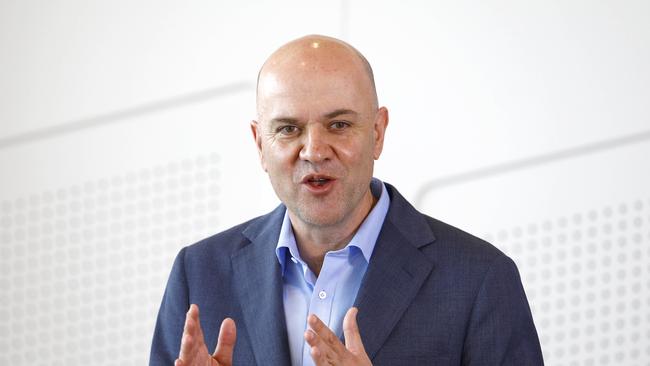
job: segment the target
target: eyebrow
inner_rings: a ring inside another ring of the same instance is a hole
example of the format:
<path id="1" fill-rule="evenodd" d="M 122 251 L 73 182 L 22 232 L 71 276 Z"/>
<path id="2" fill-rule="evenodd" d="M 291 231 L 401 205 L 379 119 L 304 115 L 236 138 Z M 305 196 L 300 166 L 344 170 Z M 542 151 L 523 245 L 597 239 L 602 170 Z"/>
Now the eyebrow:
<path id="1" fill-rule="evenodd" d="M 322 116 L 326 119 L 331 119 L 343 115 L 359 115 L 356 111 L 349 109 L 338 109 L 331 112 L 325 114 Z M 279 117 L 271 119 L 270 123 L 273 124 L 283 123 L 290 124 L 295 124 L 300 123 L 298 119 L 290 117 Z"/>
<path id="2" fill-rule="evenodd" d="M 324 115 L 325 118 L 329 119 L 337 117 L 341 115 L 345 115 L 348 114 L 353 115 L 357 115 L 358 113 L 352 110 L 348 109 L 338 109 Z"/>
<path id="3" fill-rule="evenodd" d="M 269 122 L 272 124 L 283 123 L 290 124 L 294 124 L 298 123 L 298 119 L 287 117 L 277 117 L 279 118 L 274 118 Z"/>

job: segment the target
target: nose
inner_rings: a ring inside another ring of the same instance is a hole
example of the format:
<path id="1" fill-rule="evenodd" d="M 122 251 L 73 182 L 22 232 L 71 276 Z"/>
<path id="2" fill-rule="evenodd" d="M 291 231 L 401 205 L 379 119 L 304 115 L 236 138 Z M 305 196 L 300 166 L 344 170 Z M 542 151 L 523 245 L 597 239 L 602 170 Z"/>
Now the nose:
<path id="1" fill-rule="evenodd" d="M 325 131 L 319 126 L 309 126 L 303 134 L 303 144 L 299 156 L 301 160 L 313 163 L 320 163 L 330 159 L 332 155 L 332 148 L 328 140 L 327 131 Z"/>

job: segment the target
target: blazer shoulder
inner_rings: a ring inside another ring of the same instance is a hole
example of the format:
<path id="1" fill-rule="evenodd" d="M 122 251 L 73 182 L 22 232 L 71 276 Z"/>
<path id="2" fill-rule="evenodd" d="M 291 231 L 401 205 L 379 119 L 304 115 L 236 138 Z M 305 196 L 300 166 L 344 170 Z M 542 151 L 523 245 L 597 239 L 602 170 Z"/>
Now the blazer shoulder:
<path id="1" fill-rule="evenodd" d="M 437 251 L 441 251 L 450 256 L 472 265 L 488 265 L 496 261 L 503 260 L 510 260 L 507 255 L 494 245 L 463 230 L 439 220 L 423 214 L 427 223 L 433 232 L 436 238 L 433 246 Z"/>
<path id="2" fill-rule="evenodd" d="M 400 231 L 404 238 L 422 249 L 425 254 L 434 262 L 440 264 L 446 263 L 457 266 L 487 267 L 498 258 L 508 258 L 505 254 L 496 247 L 488 242 L 458 228 L 422 213 L 410 204 L 392 185 L 385 183 L 391 198 L 391 206 L 387 215 L 387 221 L 391 222 Z"/>

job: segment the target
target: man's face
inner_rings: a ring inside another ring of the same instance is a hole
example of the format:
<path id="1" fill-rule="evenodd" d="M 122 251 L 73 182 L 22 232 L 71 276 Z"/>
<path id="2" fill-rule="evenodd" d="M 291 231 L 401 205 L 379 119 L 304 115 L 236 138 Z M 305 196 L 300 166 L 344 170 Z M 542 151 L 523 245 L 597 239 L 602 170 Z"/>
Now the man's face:
<path id="1" fill-rule="evenodd" d="M 313 61 L 281 66 L 262 75 L 258 90 L 258 121 L 251 124 L 259 151 L 262 166 L 269 175 L 271 183 L 280 200 L 288 207 L 293 220 L 299 219 L 305 224 L 317 226 L 336 226 L 366 214 L 372 201 L 369 189 L 374 161 L 381 153 L 387 120 L 386 108 L 377 109 L 371 92 L 369 79 L 361 68 L 347 64 L 337 65 L 335 61 Z"/>

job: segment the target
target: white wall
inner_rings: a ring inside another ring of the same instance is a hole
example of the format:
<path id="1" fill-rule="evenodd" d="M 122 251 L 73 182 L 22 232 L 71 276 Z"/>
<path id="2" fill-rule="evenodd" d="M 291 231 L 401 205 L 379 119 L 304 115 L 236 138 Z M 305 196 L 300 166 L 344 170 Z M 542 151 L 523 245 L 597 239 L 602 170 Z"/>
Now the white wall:
<path id="1" fill-rule="evenodd" d="M 513 257 L 520 267 L 548 365 L 640 365 L 650 363 L 650 170 L 650 3 L 643 1 L 383 1 L 351 0 L 334 2 L 278 1 L 176 1 L 4 1 L 0 3 L 0 346 L 0 363 L 58 365 L 146 364 L 155 316 L 173 257 L 182 246 L 273 208 L 278 203 L 257 161 L 247 122 L 254 117 L 254 82 L 258 68 L 269 53 L 284 42 L 311 32 L 343 38 L 359 48 L 374 66 L 381 103 L 389 107 L 391 117 L 384 154 L 376 167 L 376 176 L 394 184 L 423 211 L 486 238 Z"/>

